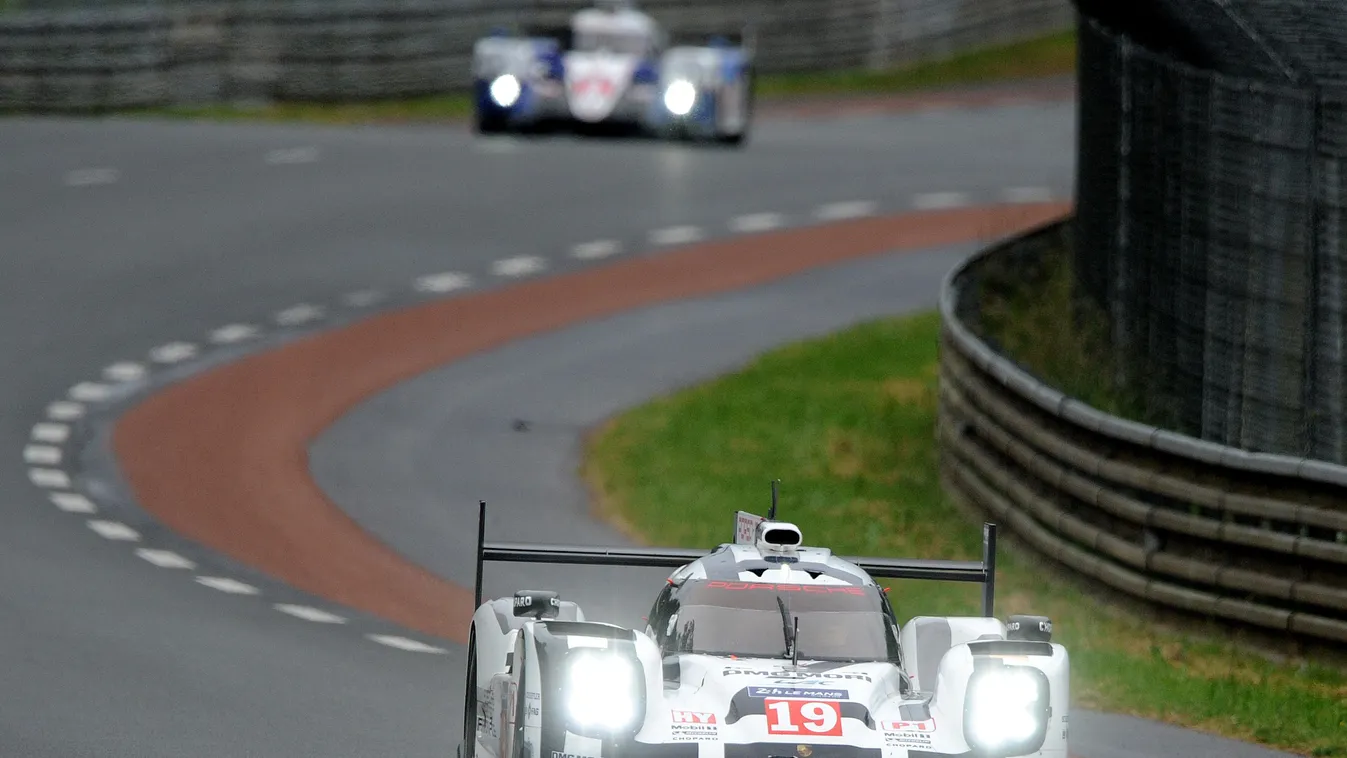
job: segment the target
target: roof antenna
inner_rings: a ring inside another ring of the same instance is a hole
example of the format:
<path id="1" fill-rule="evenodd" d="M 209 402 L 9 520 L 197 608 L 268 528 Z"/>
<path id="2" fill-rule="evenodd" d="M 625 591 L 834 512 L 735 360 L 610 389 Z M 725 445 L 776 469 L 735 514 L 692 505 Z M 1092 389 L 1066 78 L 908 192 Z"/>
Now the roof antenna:
<path id="1" fill-rule="evenodd" d="M 774 479 L 771 483 L 771 505 L 766 520 L 770 521 L 774 521 L 776 517 L 778 498 L 778 487 L 779 479 Z"/>
<path id="2" fill-rule="evenodd" d="M 792 668 L 798 668 L 799 650 L 798 635 L 799 637 L 799 618 L 797 614 L 793 620 L 792 642 L 791 646 L 792 660 Z"/>

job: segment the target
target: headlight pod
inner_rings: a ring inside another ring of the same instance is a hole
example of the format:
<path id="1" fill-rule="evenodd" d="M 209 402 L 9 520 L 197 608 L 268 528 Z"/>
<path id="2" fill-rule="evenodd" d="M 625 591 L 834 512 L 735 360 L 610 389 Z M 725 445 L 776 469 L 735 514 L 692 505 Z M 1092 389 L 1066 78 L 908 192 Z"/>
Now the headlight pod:
<path id="1" fill-rule="evenodd" d="M 696 101 L 697 91 L 693 83 L 689 80 L 680 78 L 673 81 L 666 87 L 664 94 L 664 104 L 668 111 L 676 116 L 685 116 L 690 113 Z"/>
<path id="2" fill-rule="evenodd" d="M 644 708 L 644 678 L 637 660 L 610 650 L 579 648 L 570 650 L 564 665 L 562 681 L 562 696 L 570 731 L 587 736 L 611 736 L 635 731 L 643 720 Z"/>
<path id="3" fill-rule="evenodd" d="M 966 692 L 964 714 L 964 734 L 969 745 L 979 756 L 1017 756 L 1033 753 L 1039 750 L 1045 738 L 1051 714 L 1049 681 L 1040 669 L 1024 666 L 1006 666 L 998 662 L 984 667 L 978 667 L 970 677 Z"/>
<path id="4" fill-rule="evenodd" d="M 515 76 L 506 73 L 494 79 L 490 86 L 490 96 L 499 106 L 507 108 L 513 106 L 517 101 L 521 93 L 521 84 Z"/>

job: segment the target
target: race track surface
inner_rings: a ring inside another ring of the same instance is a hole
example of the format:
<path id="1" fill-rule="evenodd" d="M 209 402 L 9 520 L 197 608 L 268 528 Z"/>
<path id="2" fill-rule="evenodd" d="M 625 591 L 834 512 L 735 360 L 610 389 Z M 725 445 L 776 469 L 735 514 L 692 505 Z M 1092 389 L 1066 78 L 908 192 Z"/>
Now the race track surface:
<path id="1" fill-rule="evenodd" d="M 135 546 L 163 536 L 139 521 L 107 458 L 105 436 L 80 440 L 80 464 L 60 458 L 88 408 L 204 368 L 197 356 L 220 360 L 419 298 L 449 294 L 465 281 L 482 290 L 698 239 L 876 212 L 1070 196 L 1073 105 L 1028 103 L 995 109 L 762 123 L 754 143 L 742 153 L 637 142 L 476 140 L 454 127 L 325 128 L 309 126 L 8 119 L 0 123 L 0 388 L 8 403 L 0 428 L 0 504 L 7 529 L 0 560 L 5 618 L 0 643 L 9 652 L 0 693 L 0 741 L 8 754 L 30 756 L 426 756 L 451 754 L 458 729 L 462 655 L 404 651 L 350 632 L 360 614 L 334 620 L 283 613 L 235 585 L 200 581 L 225 572 L 269 593 L 275 588 L 225 558 L 190 551 L 137 553 Z M 480 421 L 490 446 L 532 445 L 512 454 L 552 464 L 538 478 L 461 480 L 460 501 L 490 496 L 502 509 L 520 506 L 551 481 L 564 508 L 578 508 L 575 485 L 560 478 L 574 462 L 574 430 L 603 407 L 595 398 L 548 417 L 555 388 L 514 402 L 543 423 L 516 440 L 490 425 L 513 403 L 499 392 L 481 397 L 480 418 L 454 417 L 457 433 Z M 514 346 L 450 370 L 494 388 L 527 387 L 471 368 L 576 377 L 560 342 Z M 676 374 L 641 374 L 603 399 L 638 403 L 641 393 L 731 364 L 768 342 L 748 331 L 729 331 Z M 451 577 L 461 576 L 433 535 L 404 532 L 443 519 L 443 512 L 397 504 L 404 521 L 369 522 L 369 527 Z M 334 481 L 321 460 L 316 469 L 360 519 L 369 518 L 379 479 Z M 770 312 L 761 293 L 711 308 L 722 316 Z M 64 470 L 106 497 L 96 505 L 66 496 Z M 930 252 L 883 264 L 941 268 L 953 253 Z M 412 492 L 408 483 L 383 495 L 429 505 L 435 490 Z M 621 360 L 623 338 L 611 331 L 595 358 Z M 794 325 L 807 332 L 851 316 L 826 313 Z M 333 436 L 319 443 L 323 455 L 354 455 Z M 808 296 L 809 277 L 782 285 Z M 337 432 L 369 416 L 363 406 Z M 437 446 L 465 451 L 451 434 Z M 412 483 L 443 488 L 448 482 L 418 478 Z M 688 338 L 676 328 L 662 339 Z M 430 433 L 409 425 L 409 437 Z"/>

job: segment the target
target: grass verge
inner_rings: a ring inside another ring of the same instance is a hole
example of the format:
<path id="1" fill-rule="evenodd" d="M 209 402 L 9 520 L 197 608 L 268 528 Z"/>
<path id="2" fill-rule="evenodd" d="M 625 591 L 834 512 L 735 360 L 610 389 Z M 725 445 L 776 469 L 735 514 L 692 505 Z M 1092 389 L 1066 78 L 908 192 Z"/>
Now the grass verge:
<path id="1" fill-rule="evenodd" d="M 758 91 L 764 102 L 810 95 L 876 95 L 1071 74 L 1075 68 L 1076 45 L 1074 29 L 1015 43 L 984 48 L 938 60 L 878 71 L 864 70 L 831 72 L 819 74 L 781 74 L 760 76 Z M 298 121 L 337 124 L 413 122 L 466 119 L 472 112 L 472 102 L 465 93 L 414 98 L 342 103 L 277 103 L 253 107 L 238 105 L 178 106 L 130 111 L 131 115 L 218 120 Z"/>
<path id="2" fill-rule="evenodd" d="M 977 559 L 981 530 L 952 506 L 940 488 L 935 441 L 938 314 L 882 320 L 766 354 L 741 371 L 655 401 L 615 418 L 592 436 L 584 469 L 603 513 L 637 539 L 659 533 L 661 544 L 707 547 L 728 540 L 732 509 L 765 510 L 769 477 L 782 477 L 782 515 L 801 526 L 809 542 L 828 545 L 841 553 Z M 1276 663 L 1215 643 L 1164 631 L 1095 599 L 1073 584 L 1035 569 L 1035 560 L 1007 549 L 998 576 L 998 613 L 1039 612 L 1055 618 L 1057 637 L 1072 653 L 1072 699 L 1076 706 L 1149 717 L 1322 758 L 1347 756 L 1347 677 L 1340 671 L 1301 661 Z M 978 587 L 899 581 L 891 583 L 898 615 L 978 613 Z"/>

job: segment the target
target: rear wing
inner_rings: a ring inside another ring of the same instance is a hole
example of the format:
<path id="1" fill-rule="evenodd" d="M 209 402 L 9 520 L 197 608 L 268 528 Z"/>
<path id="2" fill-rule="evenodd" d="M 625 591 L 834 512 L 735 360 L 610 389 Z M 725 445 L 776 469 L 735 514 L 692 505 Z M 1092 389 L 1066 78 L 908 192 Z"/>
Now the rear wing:
<path id="1" fill-rule="evenodd" d="M 636 567 L 659 567 L 675 569 L 708 555 L 714 551 L 705 549 L 557 545 L 530 543 L 488 542 L 485 538 L 486 504 L 484 500 L 479 502 L 475 576 L 474 611 L 482 605 L 483 566 L 486 562 L 590 565 Z M 982 610 L 983 617 L 992 617 L 994 610 L 997 524 L 984 522 L 982 561 L 964 561 L 929 559 L 842 557 L 876 578 L 930 580 L 979 583 L 983 585 Z M 736 543 L 745 518 L 763 520 L 740 510 L 736 515 Z"/>

